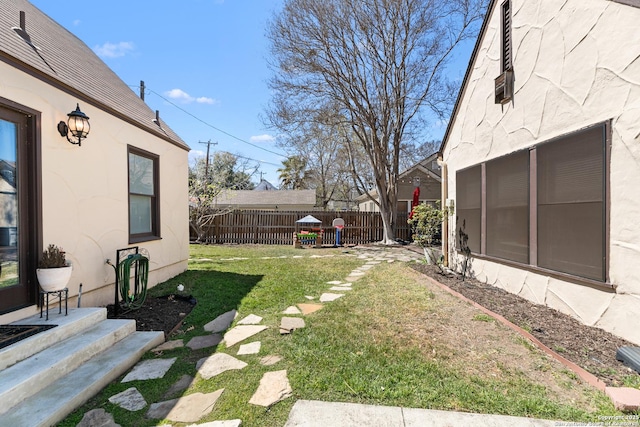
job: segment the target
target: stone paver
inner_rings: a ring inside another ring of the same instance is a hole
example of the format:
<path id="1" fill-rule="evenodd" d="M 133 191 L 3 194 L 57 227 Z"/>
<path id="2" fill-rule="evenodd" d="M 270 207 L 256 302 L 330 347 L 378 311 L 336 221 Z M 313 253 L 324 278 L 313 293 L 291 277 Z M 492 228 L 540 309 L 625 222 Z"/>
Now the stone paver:
<path id="1" fill-rule="evenodd" d="M 258 354 L 260 350 L 261 346 L 261 342 L 260 341 L 256 341 L 251 343 L 240 345 L 237 355 L 243 355 Z"/>
<path id="2" fill-rule="evenodd" d="M 632 412 L 638 411 L 640 408 L 640 390 L 635 388 L 625 387 L 606 387 L 605 392 L 613 402 L 616 409 L 621 411 Z"/>
<path id="3" fill-rule="evenodd" d="M 209 422 L 201 424 L 191 424 L 186 427 L 240 427 L 242 422 L 240 419 L 235 419 L 233 420 L 224 420 Z"/>
<path id="4" fill-rule="evenodd" d="M 144 380 L 162 378 L 171 367 L 176 360 L 175 356 L 174 358 L 164 359 L 153 359 L 145 360 L 136 364 L 130 372 L 123 378 L 122 383 L 137 380 Z"/>
<path id="5" fill-rule="evenodd" d="M 264 365 L 265 366 L 270 366 L 275 364 L 281 361 L 283 357 L 276 355 L 270 355 L 268 356 L 262 357 L 260 360 L 260 364 Z"/>
<path id="6" fill-rule="evenodd" d="M 178 393 L 187 389 L 194 381 L 194 377 L 185 374 L 180 377 L 163 395 L 163 399 L 168 399 L 174 396 Z"/>
<path id="7" fill-rule="evenodd" d="M 134 386 L 122 392 L 112 396 L 108 400 L 110 402 L 121 407 L 126 410 L 131 411 L 137 411 L 142 409 L 147 406 L 147 402 L 142 395 Z"/>
<path id="8" fill-rule="evenodd" d="M 282 370 L 280 371 L 268 372 L 263 375 L 257 390 L 251 398 L 249 402 L 251 404 L 267 407 L 271 406 L 276 403 L 291 396 L 292 390 L 287 377 L 287 370 Z"/>
<path id="9" fill-rule="evenodd" d="M 113 417 L 110 413 L 107 413 L 104 409 L 100 408 L 101 409 L 94 409 L 85 413 L 82 419 L 76 427 L 121 427 L 121 425 L 116 423 Z"/>
<path id="10" fill-rule="evenodd" d="M 298 306 L 302 312 L 303 315 L 307 315 L 320 310 L 324 307 L 322 304 L 316 304 L 300 303 L 302 304 L 298 304 Z"/>
<path id="11" fill-rule="evenodd" d="M 221 332 L 227 330 L 237 315 L 237 311 L 235 309 L 220 315 L 210 322 L 204 325 L 204 330 L 210 332 Z"/>
<path id="12" fill-rule="evenodd" d="M 300 310 L 297 307 L 293 306 L 289 306 L 289 307 L 281 313 L 286 314 L 301 314 Z"/>
<path id="13" fill-rule="evenodd" d="M 329 289 L 332 291 L 348 291 L 352 290 L 352 288 L 347 286 L 334 286 Z"/>
<path id="14" fill-rule="evenodd" d="M 335 300 L 345 295 L 343 294 L 327 293 L 323 293 L 320 297 L 320 302 L 330 302 Z"/>
<path id="15" fill-rule="evenodd" d="M 263 319 L 263 318 L 254 314 L 251 314 L 237 322 L 237 325 L 256 325 L 260 323 Z"/>
<path id="16" fill-rule="evenodd" d="M 226 371 L 231 370 L 240 370 L 247 366 L 247 363 L 237 359 L 232 356 L 225 353 L 216 353 L 210 356 L 199 360 L 196 365 L 197 372 L 205 379 L 209 379 Z"/>
<path id="17" fill-rule="evenodd" d="M 192 338 L 186 345 L 193 350 L 201 349 L 203 348 L 212 347 L 219 344 L 222 340 L 222 335 L 216 333 L 216 334 L 207 335 L 203 336 L 197 336 Z"/>
<path id="18" fill-rule="evenodd" d="M 205 394 L 201 393 L 195 393 L 179 398 L 152 404 L 146 415 L 147 418 L 158 419 L 166 419 L 177 422 L 196 422 L 211 412 L 216 402 L 225 389 L 221 389 L 214 392 Z"/>
<path id="19" fill-rule="evenodd" d="M 178 348 L 180 348 L 184 347 L 184 343 L 182 339 L 177 339 L 179 340 L 174 340 L 168 341 L 152 349 L 153 352 L 157 352 L 166 351 Z"/>
<path id="20" fill-rule="evenodd" d="M 228 348 L 268 328 L 267 326 L 261 325 L 239 325 L 228 331 L 224 336 L 224 340 L 227 348 Z"/>
<path id="21" fill-rule="evenodd" d="M 326 282 L 327 284 L 334 285 L 338 285 L 342 283 L 342 282 L 338 280 L 333 280 L 335 281 L 330 281 Z"/>
<path id="22" fill-rule="evenodd" d="M 308 300 L 313 300 L 316 298 L 312 296 L 305 295 L 305 298 Z"/>
<path id="23" fill-rule="evenodd" d="M 292 332 L 296 329 L 304 328 L 305 324 L 304 319 L 300 318 L 288 317 L 282 317 L 280 325 L 280 334 L 288 334 Z"/>

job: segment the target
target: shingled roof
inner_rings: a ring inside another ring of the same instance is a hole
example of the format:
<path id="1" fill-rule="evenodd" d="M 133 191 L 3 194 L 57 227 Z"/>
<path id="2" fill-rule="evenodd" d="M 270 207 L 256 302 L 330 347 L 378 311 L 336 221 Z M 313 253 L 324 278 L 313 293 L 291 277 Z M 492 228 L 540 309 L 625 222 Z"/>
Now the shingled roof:
<path id="1" fill-rule="evenodd" d="M 305 205 L 314 206 L 316 202 L 316 190 L 285 190 L 263 191 L 241 190 L 235 191 L 226 191 L 221 193 L 216 199 L 216 204 L 221 205 L 248 206 L 253 205 L 257 206 L 268 205 L 278 205 L 283 208 L 289 205 Z"/>
<path id="2" fill-rule="evenodd" d="M 43 81 L 127 122 L 178 146 L 188 150 L 188 145 L 160 119 L 156 125 L 156 113 L 149 108 L 87 45 L 26 0 L 0 0 L 0 60 L 26 72 Z M 22 29 L 20 11 L 24 12 L 24 27 Z"/>

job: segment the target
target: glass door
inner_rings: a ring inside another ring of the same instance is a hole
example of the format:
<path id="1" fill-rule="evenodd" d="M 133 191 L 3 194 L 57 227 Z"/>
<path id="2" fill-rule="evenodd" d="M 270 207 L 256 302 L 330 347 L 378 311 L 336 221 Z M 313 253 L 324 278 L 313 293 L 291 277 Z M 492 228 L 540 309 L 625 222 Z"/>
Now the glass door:
<path id="1" fill-rule="evenodd" d="M 29 116 L 19 112 L 0 107 L 0 314 L 35 303 L 35 288 L 32 277 L 33 273 L 29 271 L 30 262 L 25 262 L 29 253 L 28 211 L 30 206 L 27 190 L 29 179 L 22 169 L 23 154 L 28 146 L 29 130 Z"/>

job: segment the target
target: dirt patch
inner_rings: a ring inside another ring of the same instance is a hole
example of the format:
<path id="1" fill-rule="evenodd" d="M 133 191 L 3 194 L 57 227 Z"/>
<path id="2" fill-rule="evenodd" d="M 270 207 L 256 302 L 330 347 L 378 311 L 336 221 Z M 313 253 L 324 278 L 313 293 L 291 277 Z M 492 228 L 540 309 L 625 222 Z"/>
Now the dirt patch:
<path id="1" fill-rule="evenodd" d="M 160 297 L 147 297 L 142 307 L 136 310 L 121 312 L 116 317 L 114 314 L 114 309 L 113 305 L 107 306 L 107 318 L 130 319 L 136 319 L 136 329 L 139 331 L 164 331 L 166 339 L 180 325 L 185 316 L 191 312 L 196 302 L 192 297 L 188 297 L 171 295 Z"/>
<path id="2" fill-rule="evenodd" d="M 615 359 L 617 349 L 622 346 L 634 346 L 634 344 L 598 328 L 585 325 L 573 318 L 549 307 L 538 305 L 502 289 L 471 279 L 462 280 L 457 276 L 441 274 L 436 266 L 415 263 L 414 269 L 429 276 L 484 307 L 500 315 L 529 332 L 549 348 L 596 376 L 609 386 L 623 386 L 624 379 L 638 374 Z M 483 340 L 474 338 L 472 342 L 476 343 Z"/>
<path id="3" fill-rule="evenodd" d="M 400 345 L 419 348 L 425 358 L 444 363 L 458 374 L 485 381 L 487 387 L 493 387 L 497 384 L 516 384 L 524 381 L 536 386 L 544 387 L 549 397 L 556 401 L 573 404 L 591 411 L 596 409 L 592 387 L 580 380 L 577 376 L 558 361 L 550 357 L 511 329 L 487 315 L 472 305 L 448 293 L 439 287 L 421 278 L 421 273 L 407 269 L 408 280 L 428 291 L 429 301 L 404 302 L 392 318 L 396 324 L 394 340 Z"/>

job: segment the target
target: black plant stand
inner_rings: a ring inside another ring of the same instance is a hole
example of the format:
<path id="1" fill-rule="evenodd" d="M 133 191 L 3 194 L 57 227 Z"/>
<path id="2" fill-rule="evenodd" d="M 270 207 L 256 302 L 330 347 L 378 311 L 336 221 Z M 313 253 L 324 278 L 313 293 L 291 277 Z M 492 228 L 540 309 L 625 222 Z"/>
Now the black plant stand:
<path id="1" fill-rule="evenodd" d="M 48 322 L 49 306 L 49 295 L 54 295 L 54 299 L 57 295 L 57 297 L 60 302 L 59 307 L 59 315 L 62 311 L 62 299 L 64 293 L 65 317 L 68 313 L 68 288 L 63 288 L 65 289 L 54 291 L 46 291 L 40 290 L 40 305 L 41 309 L 40 318 L 44 317 L 43 316 L 43 310 L 45 306 L 45 300 L 46 302 L 46 319 Z"/>

